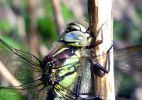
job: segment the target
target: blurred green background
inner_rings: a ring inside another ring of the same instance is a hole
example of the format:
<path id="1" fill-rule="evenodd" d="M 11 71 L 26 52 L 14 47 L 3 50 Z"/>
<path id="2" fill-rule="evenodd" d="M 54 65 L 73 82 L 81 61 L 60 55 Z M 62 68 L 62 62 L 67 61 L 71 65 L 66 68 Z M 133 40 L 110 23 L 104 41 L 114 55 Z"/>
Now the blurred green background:
<path id="1" fill-rule="evenodd" d="M 55 2 L 51 2 L 54 0 L 0 0 L 0 38 L 14 47 L 17 48 L 27 51 L 29 51 L 33 54 L 41 58 L 46 55 L 52 46 L 52 43 L 56 41 L 59 37 L 68 22 L 77 22 L 82 24 L 88 27 L 88 23 L 83 19 L 88 19 L 87 0 L 60 0 Z M 142 42 L 142 1 L 140 0 L 114 0 L 113 6 L 114 12 L 114 41 L 126 41 L 133 44 L 141 44 Z M 62 18 L 57 19 L 57 15 L 58 15 L 56 11 L 57 9 L 61 10 L 59 12 Z M 59 26 L 58 23 L 59 19 L 60 21 L 61 19 L 60 24 Z M 4 100 L 6 99 L 1 99 L 1 94 L 0 96 L 0 100 Z M 125 88 L 125 84 L 123 84 L 124 86 Z M 0 90 L 0 94 L 2 93 Z"/>

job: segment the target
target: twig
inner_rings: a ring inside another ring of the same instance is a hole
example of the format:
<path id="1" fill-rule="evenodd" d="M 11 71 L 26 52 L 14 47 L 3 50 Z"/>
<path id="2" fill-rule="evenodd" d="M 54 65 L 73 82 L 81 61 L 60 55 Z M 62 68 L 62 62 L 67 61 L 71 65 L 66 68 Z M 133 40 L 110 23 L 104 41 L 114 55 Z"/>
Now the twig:
<path id="1" fill-rule="evenodd" d="M 0 73 L 5 80 L 9 82 L 12 86 L 20 86 L 22 84 L 16 79 L 15 78 L 6 68 L 0 60 Z"/>
<path id="2" fill-rule="evenodd" d="M 37 24 L 36 20 L 37 22 L 35 14 L 36 15 L 35 13 L 36 3 L 37 3 L 36 0 L 29 0 L 29 13 L 30 27 L 30 39 L 29 37 L 30 41 L 30 45 L 32 54 L 36 55 L 37 56 L 38 56 L 39 50 L 39 37 L 37 33 Z"/>
<path id="3" fill-rule="evenodd" d="M 64 31 L 65 25 L 65 24 L 62 14 L 60 6 L 60 0 L 51 0 L 52 8 L 53 6 L 54 16 L 55 22 L 57 26 L 57 30 L 59 34 L 60 36 L 63 31 Z"/>
<path id="4" fill-rule="evenodd" d="M 99 45 L 99 46 L 95 48 L 91 51 L 92 55 L 92 59 L 93 58 L 95 62 L 97 62 L 103 66 L 104 67 L 106 60 L 107 57 L 102 55 L 103 56 L 98 57 L 98 59 L 96 59 L 95 55 L 100 55 L 107 52 L 107 50 L 111 47 L 112 43 L 112 21 L 111 14 L 112 0 L 89 0 L 88 7 L 89 5 L 90 19 L 90 28 L 91 33 L 96 34 L 101 26 L 102 25 L 103 25 L 101 31 L 103 34 L 103 38 L 101 38 L 101 34 L 99 33 L 97 37 L 92 41 L 92 43 L 96 43 L 96 41 L 101 40 L 103 40 L 103 43 Z M 109 66 L 110 65 L 110 72 L 102 77 L 100 77 L 96 75 L 94 75 L 94 89 L 95 95 L 102 97 L 103 100 L 115 100 L 114 83 L 113 65 L 112 55 L 110 55 L 111 60 L 110 63 L 110 64 L 107 63 L 107 67 L 105 68 L 108 68 L 108 64 Z"/>

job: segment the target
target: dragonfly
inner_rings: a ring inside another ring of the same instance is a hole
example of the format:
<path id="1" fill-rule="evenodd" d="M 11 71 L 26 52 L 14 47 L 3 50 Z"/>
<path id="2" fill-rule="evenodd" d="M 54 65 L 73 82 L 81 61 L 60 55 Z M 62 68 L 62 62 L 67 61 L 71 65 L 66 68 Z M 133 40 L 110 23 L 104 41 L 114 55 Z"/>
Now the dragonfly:
<path id="1" fill-rule="evenodd" d="M 93 93 L 91 81 L 91 72 L 90 67 L 94 67 L 100 70 L 105 73 L 109 73 L 110 68 L 104 68 L 107 66 L 103 66 L 98 63 L 99 62 L 92 63 L 94 62 L 90 62 L 90 58 L 82 56 L 85 50 L 89 50 L 97 46 L 102 43 L 102 41 L 98 41 L 97 40 L 95 44 L 90 44 L 92 38 L 97 37 L 92 35 L 91 35 L 85 27 L 79 24 L 75 23 L 70 23 L 65 30 L 64 34 L 60 39 L 58 42 L 60 46 L 57 48 L 52 48 L 50 52 L 41 60 L 35 56 L 30 53 L 20 50 L 14 48 L 1 39 L 0 40 L 0 47 L 3 49 L 0 49 L 0 61 L 5 65 L 8 70 L 17 80 L 21 81 L 22 85 L 18 86 L 5 87 L 1 87 L 1 89 L 4 88 L 16 89 L 28 97 L 25 99 L 32 100 L 68 100 L 103 100 L 98 96 L 94 96 Z M 126 72 L 141 71 L 138 69 L 141 65 L 140 64 L 142 56 L 142 46 L 134 45 L 136 46 L 130 46 L 123 48 L 119 48 L 114 49 L 115 51 L 114 50 L 115 65 L 120 66 L 119 68 Z M 110 63 L 108 58 L 110 51 L 113 46 L 113 44 L 108 50 L 106 54 L 107 54 L 107 58 L 106 62 Z M 130 69 L 126 66 L 131 66 Z"/>

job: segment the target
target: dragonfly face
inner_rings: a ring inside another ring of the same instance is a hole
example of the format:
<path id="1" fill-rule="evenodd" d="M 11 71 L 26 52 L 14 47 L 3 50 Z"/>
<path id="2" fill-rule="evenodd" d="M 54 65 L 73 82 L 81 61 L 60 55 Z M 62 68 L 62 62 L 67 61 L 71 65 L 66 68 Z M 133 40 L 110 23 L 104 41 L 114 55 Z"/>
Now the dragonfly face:
<path id="1" fill-rule="evenodd" d="M 67 27 L 65 31 L 65 32 L 64 36 L 58 41 L 65 43 L 65 45 L 76 47 L 85 47 L 90 44 L 92 38 L 85 28 L 85 27 L 79 24 L 75 23 L 70 23 Z"/>

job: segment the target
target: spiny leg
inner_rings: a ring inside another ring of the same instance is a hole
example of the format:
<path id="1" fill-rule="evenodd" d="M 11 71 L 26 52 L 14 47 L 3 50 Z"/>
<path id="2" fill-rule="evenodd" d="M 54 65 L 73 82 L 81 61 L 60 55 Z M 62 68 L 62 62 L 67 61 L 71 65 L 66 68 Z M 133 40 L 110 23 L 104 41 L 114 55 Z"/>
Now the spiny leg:
<path id="1" fill-rule="evenodd" d="M 104 22 L 96 33 L 94 36 L 94 34 L 90 34 L 91 37 L 96 39 L 101 31 L 101 40 L 97 40 L 95 43 L 85 47 L 87 48 L 85 49 L 90 49 L 95 47 L 102 43 L 103 43 L 103 34 L 102 30 L 103 32 L 102 27 L 105 26 L 103 25 L 107 23 L 105 22 Z M 86 33 L 89 33 L 90 29 L 90 25 L 86 31 Z"/>
<path id="2" fill-rule="evenodd" d="M 93 44 L 86 46 L 86 49 L 90 49 L 95 47 L 101 44 L 102 42 L 103 44 L 103 38 L 102 25 L 98 32 L 96 36 L 92 35 L 91 36 L 91 37 L 96 38 L 97 38 L 97 37 L 101 30 L 101 40 L 98 40 Z M 103 23 L 103 25 L 104 25 L 104 24 Z"/>
<path id="3" fill-rule="evenodd" d="M 109 73 L 110 69 L 110 51 L 112 48 L 112 44 L 111 46 L 107 51 L 106 59 L 105 62 L 104 67 L 100 64 L 97 62 L 93 65 L 93 69 L 95 72 L 96 68 L 99 70 L 104 72 L 103 76 L 105 73 Z M 107 66 L 108 65 L 108 68 L 106 68 Z M 108 63 L 109 64 L 107 64 L 107 63 Z"/>
<path id="4" fill-rule="evenodd" d="M 77 83 L 76 94 L 75 93 L 76 100 L 104 100 L 100 97 L 98 96 L 89 96 L 89 94 L 84 94 L 87 95 L 90 97 L 86 97 L 84 98 L 80 97 L 80 88 L 81 84 L 82 76 L 79 76 Z"/>
<path id="5" fill-rule="evenodd" d="M 82 77 L 83 76 L 79 76 L 77 83 L 76 94 L 75 93 L 76 98 L 78 98 L 80 93 L 80 88 Z"/>

